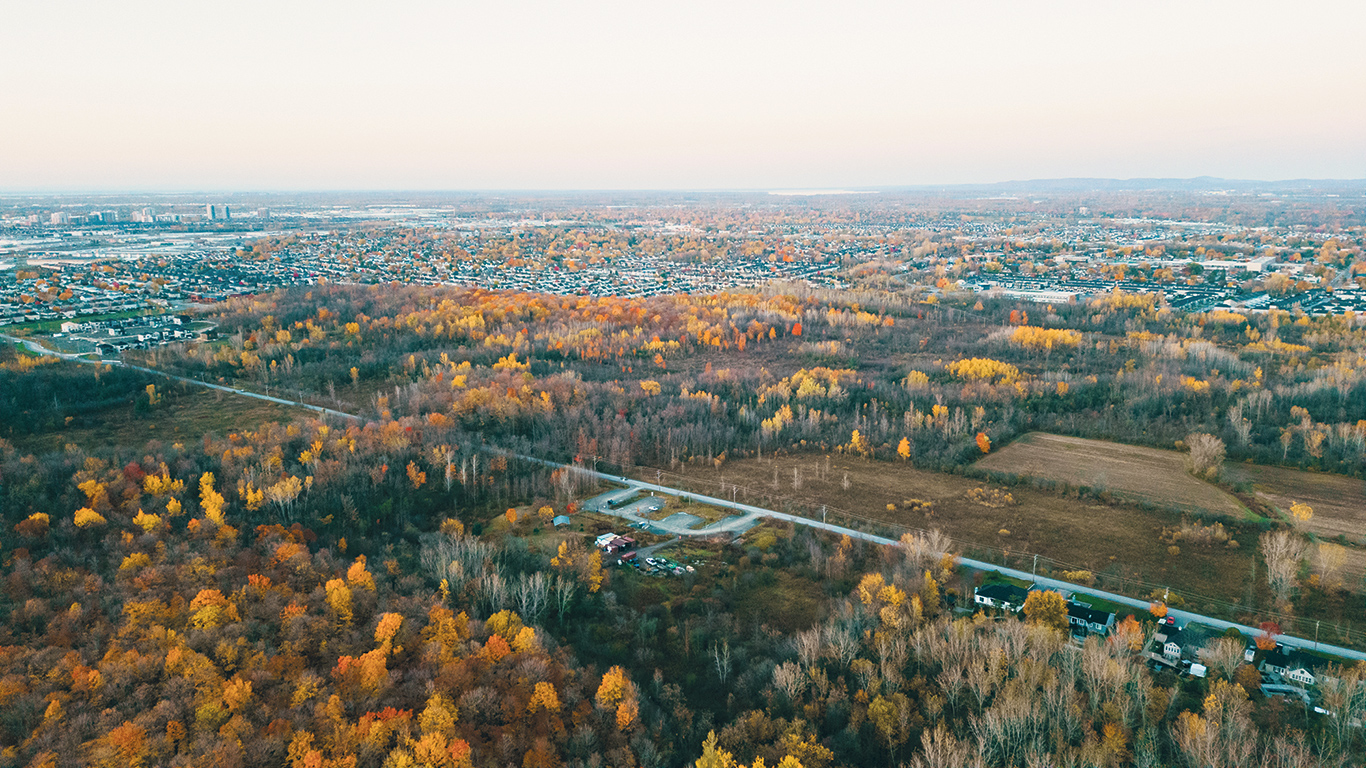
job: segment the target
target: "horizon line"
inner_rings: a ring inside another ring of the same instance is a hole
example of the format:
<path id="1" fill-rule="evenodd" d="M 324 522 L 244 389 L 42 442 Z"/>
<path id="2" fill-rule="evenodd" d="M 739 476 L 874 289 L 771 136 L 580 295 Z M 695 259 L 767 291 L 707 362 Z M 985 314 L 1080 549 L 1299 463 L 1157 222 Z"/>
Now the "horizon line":
<path id="1" fill-rule="evenodd" d="M 1125 184 L 1155 184 L 1312 185 L 1366 185 L 1366 177 L 1318 178 L 1304 177 L 1277 179 L 1230 178 L 1203 175 L 1184 177 L 1101 177 L 1071 176 L 972 182 L 865 185 L 751 186 L 716 187 L 360 187 L 267 187 L 257 188 L 225 187 L 180 187 L 0 188 L 0 197 L 152 194 L 157 195 L 217 194 L 222 195 L 343 194 L 442 194 L 465 195 L 530 194 L 592 194 L 615 193 L 651 194 L 721 193 L 802 196 L 844 195 L 902 191 L 926 191 L 1040 184 L 1068 184 L 1079 186 L 1089 183 L 1102 185 Z"/>

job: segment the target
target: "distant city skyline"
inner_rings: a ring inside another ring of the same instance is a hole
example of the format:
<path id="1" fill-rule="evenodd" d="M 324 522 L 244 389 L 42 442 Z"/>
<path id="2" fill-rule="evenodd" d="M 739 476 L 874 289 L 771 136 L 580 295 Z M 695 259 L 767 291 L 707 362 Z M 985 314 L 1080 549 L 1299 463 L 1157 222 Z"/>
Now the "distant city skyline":
<path id="1" fill-rule="evenodd" d="M 696 3 L 671 6 L 593 0 L 580 4 L 417 2 L 394 4 L 242 1 L 202 5 L 134 0 L 117 4 L 13 0 L 0 7 L 0 76 L 4 76 L 6 120 L 0 121 L 0 191 L 201 190 L 329 190 L 850 189 L 1074 177 L 1125 178 L 1366 179 L 1366 51 L 1357 38 L 1366 24 L 1366 4 L 1355 2 L 1151 2 L 1138 5 L 1071 2 Z"/>

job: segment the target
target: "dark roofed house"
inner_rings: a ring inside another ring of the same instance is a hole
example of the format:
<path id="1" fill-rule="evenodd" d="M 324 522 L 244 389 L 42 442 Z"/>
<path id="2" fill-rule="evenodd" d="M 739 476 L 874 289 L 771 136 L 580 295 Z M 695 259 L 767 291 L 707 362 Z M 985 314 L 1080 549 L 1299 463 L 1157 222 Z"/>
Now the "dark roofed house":
<path id="1" fill-rule="evenodd" d="M 1272 673 L 1286 680 L 1302 686 L 1316 685 L 1317 679 L 1316 669 L 1319 665 L 1313 657 L 1278 646 L 1275 650 L 1268 652 L 1263 658 L 1260 665 L 1261 671 Z"/>
<path id="2" fill-rule="evenodd" d="M 1164 657 L 1173 662 L 1179 661 L 1181 657 L 1184 639 L 1181 630 L 1174 628 L 1163 636 L 1158 638 L 1162 645 L 1162 652 Z"/>
<path id="3" fill-rule="evenodd" d="M 974 602 L 979 605 L 1010 611 L 1017 612 L 1022 608 L 1028 593 L 1025 588 L 1006 583 L 994 583 L 977 587 L 974 591 Z"/>
<path id="4" fill-rule="evenodd" d="M 1069 601 L 1067 605 L 1069 625 L 1075 630 L 1079 630 L 1092 634 L 1107 635 L 1115 622 L 1115 614 L 1111 612 L 1097 609 L 1081 603 Z"/>

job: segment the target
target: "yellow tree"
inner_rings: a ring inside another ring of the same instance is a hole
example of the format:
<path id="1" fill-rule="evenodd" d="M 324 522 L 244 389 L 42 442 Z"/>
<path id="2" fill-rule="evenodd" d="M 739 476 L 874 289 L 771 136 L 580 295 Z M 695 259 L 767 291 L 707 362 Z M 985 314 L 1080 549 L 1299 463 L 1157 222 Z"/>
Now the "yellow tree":
<path id="1" fill-rule="evenodd" d="M 900 458 L 904 460 L 909 460 L 911 453 L 911 448 L 908 438 L 903 437 L 900 442 L 897 449 L 897 453 Z"/>
<path id="2" fill-rule="evenodd" d="M 333 579 L 326 582 L 325 586 L 328 602 L 340 624 L 349 625 L 352 620 L 352 594 L 350 590 L 342 579 Z"/>
<path id="3" fill-rule="evenodd" d="M 846 449 L 851 453 L 856 453 L 862 456 L 867 456 L 870 450 L 869 444 L 866 438 L 861 434 L 859 430 L 855 429 L 852 432 L 850 441 Z"/>
<path id="4" fill-rule="evenodd" d="M 200 478 L 200 491 L 201 505 L 206 518 L 221 526 L 225 524 L 223 509 L 225 498 L 214 489 L 215 476 L 210 472 L 205 472 Z"/>
<path id="5" fill-rule="evenodd" d="M 1030 622 L 1051 627 L 1060 631 L 1065 631 L 1069 626 L 1066 602 L 1060 592 L 1053 591 L 1036 590 L 1029 592 L 1022 610 Z"/>

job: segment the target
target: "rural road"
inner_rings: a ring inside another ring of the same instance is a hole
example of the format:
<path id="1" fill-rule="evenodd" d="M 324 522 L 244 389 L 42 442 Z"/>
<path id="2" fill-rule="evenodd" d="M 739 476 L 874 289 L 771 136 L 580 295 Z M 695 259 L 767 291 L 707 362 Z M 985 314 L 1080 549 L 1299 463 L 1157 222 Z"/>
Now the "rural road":
<path id="1" fill-rule="evenodd" d="M 686 528 L 680 525 L 664 525 L 662 521 L 646 521 L 633 513 L 622 514 L 602 502 L 596 511 L 640 522 L 648 522 L 655 529 L 679 536 L 712 536 L 720 534 L 737 535 L 752 528 L 762 518 L 782 520 L 886 546 L 900 546 L 900 541 L 820 521 L 719 498 L 702 495 L 665 486 L 514 453 L 490 447 L 490 451 L 555 468 L 573 469 L 600 480 L 621 484 L 637 493 L 648 491 L 736 511 L 740 513 L 699 529 Z M 986 562 L 959 556 L 956 561 L 961 565 L 983 571 L 995 571 L 1009 577 L 1031 581 L 1040 586 L 1078 595 L 1087 595 L 1145 610 L 1150 606 L 1149 601 L 1057 580 Z M 215 384 L 116 361 L 92 361 L 54 352 L 40 346 L 33 351 L 85 363 L 119 365 L 182 382 L 285 405 L 295 406 L 346 419 L 363 420 L 360 416 L 305 403 Z M 1366 653 L 1289 635 L 1278 635 L 1277 640 L 1283 645 L 1310 650 L 1317 650 L 1348 659 L 1366 661 Z M 1261 629 L 1173 608 L 1168 613 L 1183 623 L 1195 622 L 1221 630 L 1233 628 L 1252 638 L 1262 633 Z M 1 336 L 12 341 L 24 342 L 13 337 Z M 603 499 L 608 493 L 595 498 Z"/>

